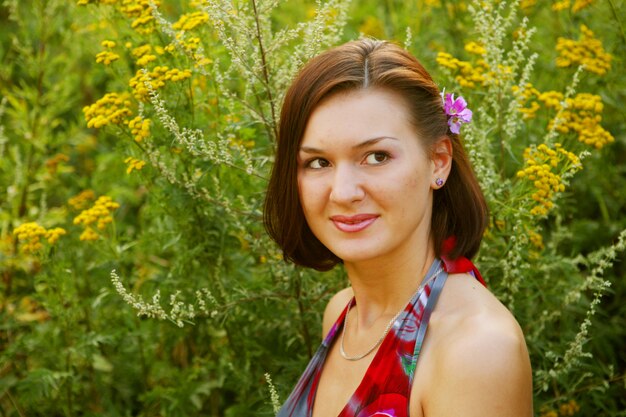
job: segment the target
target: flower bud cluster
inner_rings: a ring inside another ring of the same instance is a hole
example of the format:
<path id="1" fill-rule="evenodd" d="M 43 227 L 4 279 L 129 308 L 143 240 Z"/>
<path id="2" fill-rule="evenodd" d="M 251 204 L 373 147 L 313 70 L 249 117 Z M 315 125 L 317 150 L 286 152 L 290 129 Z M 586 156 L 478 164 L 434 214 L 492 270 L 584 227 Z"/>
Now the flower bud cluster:
<path id="1" fill-rule="evenodd" d="M 579 404 L 573 399 L 569 401 L 561 404 L 560 404 L 558 408 L 558 412 L 556 409 L 547 408 L 542 410 L 541 411 L 540 417 L 570 417 L 574 415 L 579 412 L 580 408 Z"/>
<path id="2" fill-rule="evenodd" d="M 200 44 L 201 40 L 199 37 L 184 37 L 182 32 L 176 33 L 177 42 L 185 51 L 191 54 L 196 58 L 194 52 L 199 49 Z M 165 51 L 172 53 L 176 50 L 176 46 L 173 42 L 165 47 Z"/>
<path id="3" fill-rule="evenodd" d="M 189 6 L 190 8 L 194 8 L 201 9 L 207 7 L 210 0 L 190 0 L 189 2 Z"/>
<path id="4" fill-rule="evenodd" d="M 99 4 L 112 5 L 117 4 L 118 0 L 78 0 L 77 5 Z"/>
<path id="5" fill-rule="evenodd" d="M 527 10 L 532 8 L 536 4 L 537 0 L 521 0 L 520 3 L 520 8 L 523 10 Z"/>
<path id="6" fill-rule="evenodd" d="M 530 182 L 535 189 L 530 197 L 538 204 L 530 210 L 531 215 L 541 216 L 546 215 L 554 205 L 552 200 L 556 192 L 563 192 L 565 189 L 561 176 L 554 172 L 560 166 L 562 170 L 566 171 L 570 169 L 574 170 L 578 170 L 582 168 L 579 158 L 574 154 L 563 148 L 562 145 L 557 143 L 553 150 L 543 143 L 535 148 L 527 148 L 524 152 L 525 167 L 517 172 L 517 177 Z"/>
<path id="7" fill-rule="evenodd" d="M 150 136 L 150 132 L 151 120 L 149 119 L 144 119 L 138 116 L 128 122 L 128 126 L 131 130 L 131 134 L 132 134 L 136 142 L 141 142 L 145 139 Z"/>
<path id="8" fill-rule="evenodd" d="M 78 210 L 83 210 L 89 203 L 95 199 L 95 193 L 91 190 L 88 189 L 83 191 L 77 195 L 68 199 L 68 203 L 73 209 Z"/>
<path id="9" fill-rule="evenodd" d="M 126 172 L 128 174 L 129 174 L 134 170 L 140 171 L 145 165 L 146 163 L 145 161 L 136 159 L 132 157 L 127 157 L 124 161 L 128 166 Z"/>
<path id="10" fill-rule="evenodd" d="M 556 59 L 556 63 L 557 67 L 567 67 L 583 65 L 585 70 L 600 75 L 604 75 L 611 67 L 612 55 L 605 51 L 601 41 L 595 37 L 593 32 L 584 25 L 580 27 L 582 34 L 578 41 L 560 37 L 557 42 L 556 49 L 560 55 Z"/>
<path id="11" fill-rule="evenodd" d="M 602 100 L 600 96 L 586 93 L 581 93 L 572 98 L 565 99 L 565 107 L 561 114 L 562 122 L 555 127 L 558 131 L 565 134 L 571 132 L 577 133 L 579 141 L 587 145 L 600 149 L 605 145 L 614 141 L 614 137 L 601 126 L 603 106 Z"/>
<path id="12" fill-rule="evenodd" d="M 486 54 L 486 48 L 477 42 L 473 41 L 470 41 L 465 44 L 464 48 L 467 52 L 475 55 L 479 55 L 481 56 Z"/>
<path id="13" fill-rule="evenodd" d="M 524 114 L 524 118 L 533 118 L 541 107 L 539 103 L 542 103 L 545 108 L 553 109 L 560 113 L 558 117 L 557 131 L 562 134 L 575 133 L 581 143 L 600 149 L 607 144 L 614 142 L 614 137 L 601 126 L 602 116 L 604 105 L 600 96 L 587 93 L 581 93 L 571 98 L 565 99 L 562 93 L 555 91 L 540 92 L 530 84 L 527 84 L 522 95 L 523 99 L 528 106 L 518 109 Z M 549 129 L 555 124 L 555 118 L 550 122 Z M 520 88 L 514 85 L 514 91 Z"/>
<path id="14" fill-rule="evenodd" d="M 580 407 L 576 401 L 572 399 L 566 403 L 561 404 L 559 407 L 559 412 L 561 416 L 572 416 L 576 414 L 580 409 Z"/>
<path id="15" fill-rule="evenodd" d="M 534 247 L 540 250 L 543 250 L 544 248 L 543 238 L 542 235 L 532 230 L 528 230 L 528 236 L 529 240 Z"/>
<path id="16" fill-rule="evenodd" d="M 160 0 L 122 0 L 119 10 L 127 17 L 133 20 L 131 24 L 131 27 L 141 34 L 149 34 L 153 32 L 156 26 L 154 17 L 152 14 L 150 3 L 152 2 L 157 8 L 160 4 Z"/>
<path id="17" fill-rule="evenodd" d="M 536 118 L 536 113 L 541 107 L 539 103 L 540 101 L 546 107 L 559 110 L 564 97 L 562 92 L 553 91 L 541 92 L 530 83 L 527 83 L 524 88 L 522 94 L 522 104 L 526 104 L 530 107 L 523 107 L 519 108 L 519 111 L 524 114 L 525 119 Z M 515 84 L 512 88 L 512 92 L 518 92 L 521 88 Z"/>
<path id="18" fill-rule="evenodd" d="M 13 234 L 22 242 L 21 250 L 26 253 L 34 253 L 43 248 L 41 241 L 43 237 L 51 245 L 55 244 L 61 236 L 67 234 L 64 229 L 59 227 L 47 230 L 42 226 L 35 222 L 29 222 L 21 225 L 14 229 Z"/>
<path id="19" fill-rule="evenodd" d="M 59 153 L 47 160 L 46 160 L 45 164 L 48 171 L 50 175 L 54 175 L 57 171 L 59 165 L 70 160 L 69 156 L 66 155 L 61 153 Z"/>
<path id="20" fill-rule="evenodd" d="M 151 47 L 153 46 L 149 44 L 145 44 L 134 48 L 130 53 L 136 58 L 135 63 L 140 67 L 145 67 L 150 63 L 156 61 L 157 57 L 154 53 L 161 55 L 165 54 L 165 49 L 159 46 Z M 131 48 L 132 44 L 128 42 L 126 47 Z"/>
<path id="21" fill-rule="evenodd" d="M 552 11 L 559 11 L 566 10 L 571 8 L 571 13 L 577 13 L 588 6 L 593 3 L 593 0 L 575 0 L 573 6 L 571 0 L 560 0 L 552 3 Z"/>
<path id="22" fill-rule="evenodd" d="M 152 46 L 149 44 L 145 44 L 140 46 L 139 46 L 132 49 L 131 53 L 134 57 L 139 58 L 140 58 L 151 53 L 152 51 Z M 128 46 L 130 47 L 133 45 L 129 43 Z"/>
<path id="23" fill-rule="evenodd" d="M 458 72 L 455 79 L 461 87 L 470 88 L 475 88 L 479 86 L 485 85 L 487 81 L 486 76 L 488 69 L 487 63 L 482 59 L 480 59 L 474 64 L 467 61 L 462 61 L 445 52 L 439 52 L 436 59 L 438 64 L 444 67 Z"/>
<path id="24" fill-rule="evenodd" d="M 531 119 L 536 117 L 536 113 L 540 108 L 539 103 L 533 99 L 541 93 L 528 82 L 521 93 L 522 103 L 527 105 L 528 103 L 529 107 L 521 107 L 517 110 L 523 114 L 523 119 Z M 520 89 L 520 87 L 516 85 L 512 86 L 512 92 L 517 93 Z"/>
<path id="25" fill-rule="evenodd" d="M 116 46 L 115 42 L 108 40 L 104 40 L 101 44 L 106 50 L 101 52 L 96 55 L 96 63 L 102 63 L 107 66 L 121 57 L 116 53 L 111 50 Z"/>
<path id="26" fill-rule="evenodd" d="M 180 70 L 175 68 L 171 69 L 166 66 L 158 66 L 146 74 L 142 70 L 137 71 L 136 75 L 129 81 L 129 85 L 133 90 L 133 95 L 139 100 L 144 102 L 149 100 L 149 90 L 145 83 L 150 83 L 154 91 L 165 86 L 167 80 L 175 82 L 184 80 L 191 77 L 192 73 L 189 69 Z"/>
<path id="27" fill-rule="evenodd" d="M 445 52 L 439 52 L 436 59 L 438 64 L 453 71 L 458 72 L 455 79 L 460 86 L 466 88 L 475 88 L 478 86 L 485 86 L 490 83 L 499 84 L 503 78 L 510 78 L 512 75 L 512 67 L 505 65 L 498 65 L 497 70 L 490 70 L 488 65 L 483 57 L 487 54 L 487 49 L 479 43 L 471 41 L 466 43 L 464 48 L 468 53 L 480 57 L 474 62 L 462 61 Z"/>
<path id="28" fill-rule="evenodd" d="M 110 124 L 123 124 L 126 118 L 132 115 L 130 108 L 131 104 L 127 93 L 108 93 L 95 103 L 83 108 L 83 112 L 89 128 L 101 128 Z"/>
<path id="29" fill-rule="evenodd" d="M 157 57 L 155 55 L 147 53 L 143 55 L 136 60 L 136 64 L 140 67 L 145 67 L 150 63 L 155 61 Z"/>
<path id="30" fill-rule="evenodd" d="M 209 21 L 209 16 L 207 13 L 200 11 L 196 12 L 188 13 L 182 15 L 177 22 L 176 21 L 171 27 L 176 30 L 187 31 L 193 30 L 197 27 L 206 23 Z"/>
<path id="31" fill-rule="evenodd" d="M 576 13 L 583 9 L 592 4 L 594 0 L 575 0 L 574 4 L 571 9 L 573 13 Z"/>
<path id="32" fill-rule="evenodd" d="M 155 19 L 152 14 L 151 3 L 153 3 L 156 7 L 160 6 L 161 0 L 78 0 L 77 5 L 100 4 L 117 6 L 115 7 L 128 18 L 132 20 L 131 27 L 140 34 L 150 34 L 156 29 Z"/>
<path id="33" fill-rule="evenodd" d="M 108 224 L 113 221 L 112 212 L 121 206 L 120 205 L 107 196 L 100 196 L 91 208 L 82 211 L 79 215 L 74 218 L 73 223 L 77 225 L 81 224 L 85 226 L 85 231 L 80 235 L 80 240 L 85 240 L 89 241 L 98 239 L 99 237 L 98 233 L 90 226 L 95 223 L 98 230 L 104 230 Z"/>
<path id="34" fill-rule="evenodd" d="M 551 9 L 554 11 L 560 11 L 569 9 L 571 5 L 571 1 L 569 0 L 558 0 L 552 4 Z"/>
<path id="35" fill-rule="evenodd" d="M 136 59 L 136 65 L 140 67 L 146 67 L 150 63 L 156 61 L 158 55 L 162 55 L 166 52 L 164 47 L 158 46 L 153 46 L 149 44 L 145 44 L 140 46 L 139 46 L 132 49 L 131 53 Z M 132 48 L 132 44 L 128 41 L 127 46 L 128 49 Z"/>

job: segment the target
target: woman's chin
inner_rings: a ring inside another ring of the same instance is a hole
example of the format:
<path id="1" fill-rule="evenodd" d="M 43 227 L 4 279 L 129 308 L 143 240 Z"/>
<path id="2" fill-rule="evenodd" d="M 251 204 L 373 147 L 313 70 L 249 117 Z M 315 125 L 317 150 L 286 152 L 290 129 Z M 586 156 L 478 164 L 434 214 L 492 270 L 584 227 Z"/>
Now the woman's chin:
<path id="1" fill-rule="evenodd" d="M 361 248 L 357 246 L 353 246 L 349 248 L 344 248 L 331 251 L 342 260 L 344 264 L 349 264 L 362 263 L 377 259 L 385 254 L 380 250 L 375 249 L 371 248 Z"/>

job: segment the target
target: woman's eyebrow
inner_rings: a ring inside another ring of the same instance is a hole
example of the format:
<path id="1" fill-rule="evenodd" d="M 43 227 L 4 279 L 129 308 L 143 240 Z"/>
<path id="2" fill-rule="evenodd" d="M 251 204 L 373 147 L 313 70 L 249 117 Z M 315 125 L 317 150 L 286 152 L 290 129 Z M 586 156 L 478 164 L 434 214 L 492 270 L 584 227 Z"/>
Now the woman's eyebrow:
<path id="1" fill-rule="evenodd" d="M 359 149 L 367 147 L 375 144 L 385 139 L 398 140 L 397 138 L 389 136 L 382 136 L 373 138 L 364 141 L 353 146 L 353 149 Z M 301 146 L 300 149 L 301 152 L 315 154 L 324 153 L 324 151 L 320 149 L 308 146 Z"/>
<path id="2" fill-rule="evenodd" d="M 300 152 L 308 153 L 312 154 L 316 154 L 323 153 L 323 151 L 319 149 L 312 147 L 305 146 L 301 146 L 300 148 Z"/>
<path id="3" fill-rule="evenodd" d="M 353 148 L 358 149 L 367 147 L 375 144 L 385 139 L 398 140 L 397 138 L 389 136 L 379 136 L 381 137 L 377 137 L 370 139 L 366 140 L 354 146 L 353 147 Z"/>

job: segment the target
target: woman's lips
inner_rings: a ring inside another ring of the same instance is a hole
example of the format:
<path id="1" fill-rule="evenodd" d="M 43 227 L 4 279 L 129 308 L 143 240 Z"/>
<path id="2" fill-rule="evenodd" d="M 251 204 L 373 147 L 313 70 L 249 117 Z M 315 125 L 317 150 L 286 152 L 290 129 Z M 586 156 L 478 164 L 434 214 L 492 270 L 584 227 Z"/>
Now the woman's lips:
<path id="1" fill-rule="evenodd" d="M 362 231 L 376 221 L 379 216 L 372 214 L 359 214 L 352 216 L 346 216 L 338 215 L 330 217 L 334 224 L 340 231 L 352 233 Z"/>

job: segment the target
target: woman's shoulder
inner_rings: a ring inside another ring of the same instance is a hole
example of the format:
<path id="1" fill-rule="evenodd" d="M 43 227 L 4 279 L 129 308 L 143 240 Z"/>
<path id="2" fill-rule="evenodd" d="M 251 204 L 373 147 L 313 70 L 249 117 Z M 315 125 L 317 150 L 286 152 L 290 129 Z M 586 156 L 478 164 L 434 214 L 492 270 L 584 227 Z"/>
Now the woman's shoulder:
<path id="1" fill-rule="evenodd" d="M 437 329 L 437 337 L 450 348 L 439 351 L 448 360 L 455 360 L 451 356 L 462 358 L 472 351 L 491 352 L 487 357 L 491 359 L 496 359 L 493 355 L 499 352 L 503 354 L 517 353 L 517 349 L 523 344 L 525 350 L 524 337 L 521 328 L 513 315 L 490 291 L 468 274 L 451 274 L 445 285 L 433 317 L 434 325 Z"/>
<path id="2" fill-rule="evenodd" d="M 325 337 L 344 309 L 354 294 L 350 286 L 339 291 L 331 297 L 325 309 L 323 317 L 323 322 L 322 337 Z"/>
<path id="3" fill-rule="evenodd" d="M 428 403 L 433 407 L 431 415 L 484 415 L 485 410 L 494 410 L 494 415 L 530 415 L 532 408 L 532 379 L 529 358 L 522 330 L 513 315 L 492 293 L 468 274 L 451 274 L 447 281 L 429 325 L 429 333 L 433 347 L 430 357 L 432 368 L 438 370 L 431 375 L 433 391 L 429 393 Z M 446 402 L 451 396 L 458 399 L 453 402 Z"/>
<path id="4" fill-rule="evenodd" d="M 470 324 L 477 326 L 482 330 L 495 327 L 502 331 L 512 331 L 518 335 L 523 335 L 516 320 L 509 310 L 483 285 L 468 273 L 449 274 L 436 309 L 438 318 L 444 323 L 451 327 L 459 326 L 463 328 Z"/>

